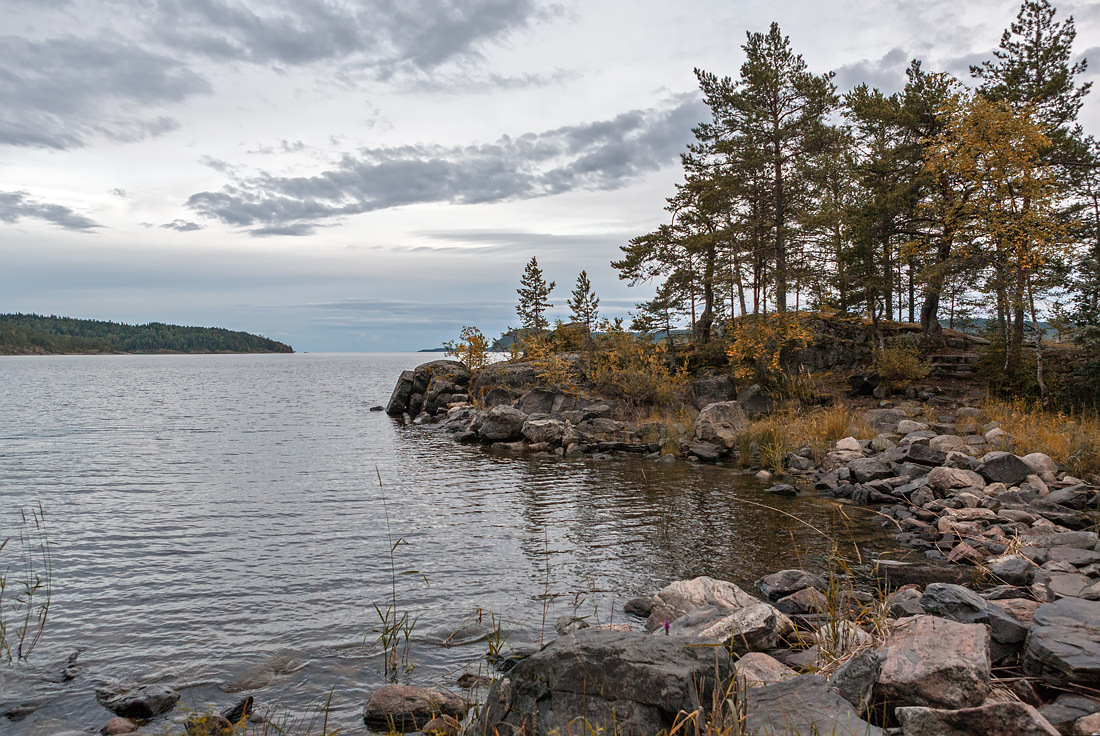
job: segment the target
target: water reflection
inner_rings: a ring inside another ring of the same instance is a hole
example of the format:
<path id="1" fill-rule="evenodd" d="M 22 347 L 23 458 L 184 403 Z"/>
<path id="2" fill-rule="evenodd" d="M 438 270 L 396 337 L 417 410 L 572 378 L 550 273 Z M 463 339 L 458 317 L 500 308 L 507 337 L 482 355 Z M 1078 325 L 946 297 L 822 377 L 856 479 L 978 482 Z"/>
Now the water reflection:
<path id="1" fill-rule="evenodd" d="M 807 498 L 768 498 L 757 479 L 730 468 L 647 462 L 639 459 L 561 460 L 501 458 L 368 410 L 387 398 L 398 371 L 423 361 L 419 355 L 293 356 L 118 356 L 0 359 L 0 376 L 7 390 L 0 400 L 0 530 L 12 530 L 18 506 L 42 500 L 54 545 L 54 610 L 33 670 L 5 671 L 0 706 L 25 700 L 38 706 L 35 714 L 18 723 L 0 719 L 0 734 L 43 733 L 102 725 L 107 715 L 91 694 L 96 681 L 107 678 L 164 681 L 183 688 L 190 707 L 226 704 L 246 688 L 261 706 L 277 702 L 299 714 L 333 689 L 333 722 L 357 732 L 362 703 L 383 678 L 374 602 L 384 607 L 396 584 L 398 605 L 416 619 L 409 681 L 452 681 L 464 668 L 483 666 L 486 627 L 502 616 L 511 640 L 533 642 L 549 634 L 554 617 L 574 610 L 606 620 L 629 597 L 651 593 L 671 580 L 705 574 L 749 585 L 764 573 L 799 564 L 821 571 L 833 544 L 804 525 L 757 503 L 794 514 L 831 536 L 865 549 L 890 543 L 866 520 L 845 521 L 833 507 Z M 79 648 L 84 669 L 70 684 L 49 683 L 49 669 Z M 391 579 L 389 549 L 397 538 L 396 570 L 416 572 Z M 439 645 L 458 629 L 450 647 Z"/>

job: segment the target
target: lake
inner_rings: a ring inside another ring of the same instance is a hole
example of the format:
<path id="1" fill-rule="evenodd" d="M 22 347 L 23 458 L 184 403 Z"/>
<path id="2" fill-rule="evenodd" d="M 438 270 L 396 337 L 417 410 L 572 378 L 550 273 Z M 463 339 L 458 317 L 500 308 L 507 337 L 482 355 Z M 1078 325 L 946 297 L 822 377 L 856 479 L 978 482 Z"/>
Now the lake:
<path id="1" fill-rule="evenodd" d="M 184 693 L 173 721 L 191 711 L 223 708 L 252 693 L 260 710 L 289 725 L 315 715 L 329 699 L 329 726 L 362 733 L 361 710 L 371 691 L 391 679 L 379 640 L 380 612 L 393 607 L 411 623 L 406 657 L 400 651 L 398 681 L 452 687 L 463 671 L 488 672 L 487 652 L 553 638 L 556 617 L 575 614 L 600 623 L 631 621 L 620 612 L 626 599 L 651 594 L 672 580 L 707 574 L 749 586 L 763 575 L 789 566 L 824 571 L 833 543 L 784 511 L 840 541 L 842 552 L 853 558 L 892 548 L 892 541 L 857 508 L 846 519 L 835 505 L 809 497 L 784 499 L 767 496 L 760 481 L 736 468 L 627 458 L 561 460 L 498 457 L 369 408 L 385 403 L 400 371 L 440 356 L 421 354 L 229 356 L 40 356 L 0 358 L 0 541 L 23 530 L 20 512 L 42 503 L 52 558 L 52 601 L 46 629 L 26 665 L 0 665 L 0 713 L 25 705 L 34 711 L 20 721 L 0 717 L 0 734 L 44 734 L 101 727 L 111 715 L 94 701 L 95 684 L 110 680 L 165 683 Z M 61 683 L 59 674 L 70 653 L 80 650 L 75 678 Z M 0 567 L 18 563 L 17 543 L 0 551 Z"/>

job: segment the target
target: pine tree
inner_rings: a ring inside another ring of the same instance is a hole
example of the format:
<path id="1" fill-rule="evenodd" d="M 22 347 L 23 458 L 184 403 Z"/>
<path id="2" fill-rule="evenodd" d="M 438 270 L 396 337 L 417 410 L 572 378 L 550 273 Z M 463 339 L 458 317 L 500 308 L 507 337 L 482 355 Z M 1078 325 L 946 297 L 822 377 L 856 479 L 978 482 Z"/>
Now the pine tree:
<path id="1" fill-rule="evenodd" d="M 598 320 L 598 311 L 599 299 L 593 291 L 585 270 L 582 270 L 578 277 L 575 288 L 572 293 L 572 297 L 566 301 L 571 311 L 570 317 L 572 321 L 584 324 L 589 335 L 593 326 Z"/>
<path id="2" fill-rule="evenodd" d="M 536 257 L 532 257 L 526 266 L 521 281 L 521 288 L 516 290 L 519 297 L 519 302 L 517 306 L 517 314 L 520 318 L 522 327 L 531 330 L 544 330 L 548 328 L 549 324 L 545 316 L 545 311 L 554 305 L 547 300 L 556 283 L 552 282 L 547 283 L 544 279 L 542 270 L 538 266 Z"/>

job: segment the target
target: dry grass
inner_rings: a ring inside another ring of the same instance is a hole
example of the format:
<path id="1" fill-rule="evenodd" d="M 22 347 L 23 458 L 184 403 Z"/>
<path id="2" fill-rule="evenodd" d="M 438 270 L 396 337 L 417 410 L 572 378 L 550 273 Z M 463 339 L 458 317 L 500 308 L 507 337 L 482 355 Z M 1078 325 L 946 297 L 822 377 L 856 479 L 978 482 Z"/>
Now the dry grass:
<path id="1" fill-rule="evenodd" d="M 862 439 L 871 439 L 877 434 L 865 421 L 859 411 L 843 405 L 828 407 L 819 407 L 803 412 L 788 410 L 774 414 L 754 423 L 740 434 L 739 441 L 742 465 L 750 465 L 757 457 L 762 468 L 781 469 L 785 466 L 787 455 L 809 445 L 818 460 L 829 451 L 837 440 L 850 436 Z"/>
<path id="2" fill-rule="evenodd" d="M 1100 417 L 1095 413 L 1081 414 L 1045 411 L 1038 403 L 987 401 L 982 408 L 984 421 L 996 421 L 1011 438 L 1009 449 L 1019 455 L 1040 452 L 1063 464 L 1071 475 L 1081 478 L 1100 473 Z"/>

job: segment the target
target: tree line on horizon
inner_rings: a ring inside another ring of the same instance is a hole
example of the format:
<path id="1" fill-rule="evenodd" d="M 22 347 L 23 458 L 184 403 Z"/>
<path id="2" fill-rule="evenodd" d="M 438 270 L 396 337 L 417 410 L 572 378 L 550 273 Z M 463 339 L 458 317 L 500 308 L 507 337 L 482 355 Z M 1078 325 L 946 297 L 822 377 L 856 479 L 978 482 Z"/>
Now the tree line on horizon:
<path id="1" fill-rule="evenodd" d="M 221 328 L 191 327 L 152 322 L 144 325 L 130 325 L 113 322 L 31 314 L 1 314 L 0 319 L 0 354 L 39 353 L 57 354 L 70 353 L 155 353 L 160 352 L 183 353 L 290 353 L 294 350 L 288 345 L 258 335 Z"/>

